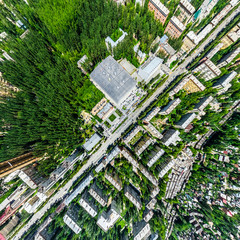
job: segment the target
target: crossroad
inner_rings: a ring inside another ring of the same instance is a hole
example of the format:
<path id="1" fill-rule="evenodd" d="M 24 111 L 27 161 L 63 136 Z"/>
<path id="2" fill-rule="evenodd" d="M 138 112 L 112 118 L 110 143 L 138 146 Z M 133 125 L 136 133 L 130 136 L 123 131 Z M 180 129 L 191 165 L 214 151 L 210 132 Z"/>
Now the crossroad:
<path id="1" fill-rule="evenodd" d="M 51 205 L 65 197 L 71 187 L 73 182 L 79 178 L 92 164 L 95 165 L 101 157 L 105 154 L 108 147 L 109 146 L 114 143 L 129 126 L 136 121 L 141 112 L 145 110 L 169 85 L 176 77 L 185 71 L 186 66 L 190 63 L 197 57 L 199 53 L 201 53 L 208 44 L 215 39 L 219 32 L 221 32 L 240 11 L 240 6 L 235 11 L 218 26 L 214 31 L 200 46 L 195 52 L 185 59 L 185 61 L 176 68 L 171 74 L 168 78 L 166 82 L 154 92 L 152 96 L 148 99 L 146 101 L 141 107 L 137 109 L 129 115 L 127 121 L 119 127 L 116 132 L 111 135 L 102 145 L 97 152 L 91 155 L 88 161 L 72 179 L 63 187 L 47 202 L 45 206 L 32 216 L 28 223 L 22 228 L 19 231 L 14 237 L 13 240 L 21 239 L 22 235 L 34 224 L 41 219 L 45 212 L 50 209 Z"/>

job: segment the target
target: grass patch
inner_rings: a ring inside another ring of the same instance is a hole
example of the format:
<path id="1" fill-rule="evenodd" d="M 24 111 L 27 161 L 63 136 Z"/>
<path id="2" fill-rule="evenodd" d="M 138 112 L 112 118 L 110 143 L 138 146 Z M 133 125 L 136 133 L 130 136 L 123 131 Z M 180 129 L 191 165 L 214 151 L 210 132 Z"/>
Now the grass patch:
<path id="1" fill-rule="evenodd" d="M 105 121 L 104 124 L 107 128 L 110 128 L 112 126 L 108 123 L 110 122 Z"/>
<path id="2" fill-rule="evenodd" d="M 118 116 L 120 117 L 124 114 L 118 109 L 115 110 L 117 111 L 115 111 Z"/>
<path id="3" fill-rule="evenodd" d="M 113 41 L 115 42 L 124 34 L 119 30 L 121 29 L 118 29 L 114 31 L 111 35 L 112 36 L 110 36 Z"/>
<path id="4" fill-rule="evenodd" d="M 113 113 L 109 118 L 109 119 L 112 123 L 116 118 L 116 117 Z"/>
<path id="5" fill-rule="evenodd" d="M 170 69 L 172 69 L 175 65 L 176 67 L 176 65 L 179 61 L 180 60 L 177 60 L 173 61 L 170 65 Z"/>
<path id="6" fill-rule="evenodd" d="M 141 131 L 139 131 L 130 141 L 129 143 L 132 145 L 133 145 L 143 136 L 143 132 Z"/>

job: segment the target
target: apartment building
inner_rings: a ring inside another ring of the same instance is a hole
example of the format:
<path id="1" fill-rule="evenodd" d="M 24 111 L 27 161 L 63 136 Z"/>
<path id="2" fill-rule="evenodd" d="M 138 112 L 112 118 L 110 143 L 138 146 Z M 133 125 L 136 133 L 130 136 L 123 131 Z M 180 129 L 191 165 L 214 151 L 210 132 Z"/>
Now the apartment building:
<path id="1" fill-rule="evenodd" d="M 127 143 L 130 141 L 131 141 L 132 138 L 140 131 L 144 131 L 144 129 L 140 126 L 139 125 L 137 126 L 130 131 L 124 138 L 124 142 Z"/>
<path id="2" fill-rule="evenodd" d="M 157 199 L 156 198 L 152 198 L 146 203 L 146 207 L 149 209 L 154 209 L 155 206 L 157 202 Z"/>
<path id="3" fill-rule="evenodd" d="M 192 16 L 195 11 L 195 9 L 191 4 L 189 1 L 185 0 L 181 0 L 175 12 L 175 16 L 185 25 L 186 25 Z"/>
<path id="4" fill-rule="evenodd" d="M 213 88 L 219 89 L 218 94 L 221 94 L 227 91 L 231 86 L 231 84 L 230 84 L 233 79 L 237 76 L 237 72 L 234 71 L 230 73 L 223 76 L 219 79 L 218 80 L 215 84 L 214 82 Z"/>
<path id="5" fill-rule="evenodd" d="M 143 220 L 139 222 L 133 224 L 133 239 L 136 240 L 141 240 L 146 239 L 151 235 L 151 231 L 149 223 L 148 223 Z"/>
<path id="6" fill-rule="evenodd" d="M 134 167 L 139 168 L 139 164 L 137 160 L 135 160 L 133 156 L 130 152 L 131 151 L 129 151 L 124 147 L 123 147 L 121 152 L 122 154 Z"/>
<path id="7" fill-rule="evenodd" d="M 181 90 L 183 89 L 184 90 L 188 93 L 192 93 L 200 91 L 202 91 L 206 88 L 205 87 L 194 75 L 191 74 L 187 76 L 182 80 L 178 83 L 178 85 L 173 88 L 169 94 L 171 96 L 172 96 L 177 93 Z"/>
<path id="8" fill-rule="evenodd" d="M 138 156 L 143 153 L 143 150 L 144 152 L 146 148 L 147 149 L 150 144 L 153 143 L 154 140 L 152 139 L 148 136 L 146 136 L 146 137 L 138 142 L 134 149 L 136 153 Z"/>
<path id="9" fill-rule="evenodd" d="M 111 228 L 114 226 L 114 225 L 118 220 L 121 217 L 119 207 L 118 209 L 117 205 L 115 201 L 112 201 L 110 208 L 107 212 L 103 211 L 101 215 L 100 214 L 97 221 L 97 225 L 105 232 L 106 232 Z"/>
<path id="10" fill-rule="evenodd" d="M 65 222 L 67 226 L 76 234 L 78 234 L 82 229 L 81 227 L 77 222 L 79 218 L 79 214 L 78 214 L 80 210 L 79 207 L 78 208 L 76 204 L 75 206 L 71 206 L 66 213 L 63 218 L 64 224 Z"/>
<path id="11" fill-rule="evenodd" d="M 185 27 L 182 22 L 180 22 L 178 18 L 174 16 L 170 19 L 170 20 L 165 30 L 165 33 L 167 33 L 173 38 L 179 38 L 181 34 L 182 34 L 185 29 Z"/>
<path id="12" fill-rule="evenodd" d="M 196 41 L 197 37 L 195 33 L 192 31 L 188 32 L 190 33 L 186 33 L 188 34 L 184 37 L 182 47 L 181 46 L 182 51 L 187 53 L 191 51 L 196 45 Z"/>
<path id="13" fill-rule="evenodd" d="M 202 78 L 203 78 L 207 81 L 208 81 L 220 75 L 221 74 L 221 70 L 211 61 L 212 60 L 206 59 L 197 67 L 193 70 L 193 71 L 197 73 L 200 72 Z"/>
<path id="14" fill-rule="evenodd" d="M 113 171 L 112 173 L 107 173 L 107 170 L 105 173 L 105 178 L 119 191 L 123 190 L 122 189 L 122 182 L 118 175 Z"/>
<path id="15" fill-rule="evenodd" d="M 170 129 L 163 135 L 163 138 L 161 140 L 164 145 L 168 146 L 172 145 L 170 144 L 176 145 L 178 141 L 181 141 L 181 138 L 179 137 L 180 133 L 178 130 Z"/>
<path id="16" fill-rule="evenodd" d="M 96 182 L 94 182 L 91 186 L 89 190 L 89 194 L 104 207 L 105 206 L 106 206 L 108 201 L 108 197 L 107 196 L 103 194 L 103 190 L 102 189 L 98 187 Z"/>
<path id="17" fill-rule="evenodd" d="M 152 152 L 150 156 L 150 158 L 147 164 L 148 167 L 152 167 L 153 165 L 154 164 L 155 164 L 160 157 L 164 155 L 165 152 L 162 148 L 161 150 L 158 146 L 157 151 L 158 152 L 154 151 Z"/>
<path id="18" fill-rule="evenodd" d="M 236 58 L 238 54 L 239 56 L 240 51 L 240 47 L 237 48 L 233 51 L 227 54 L 219 61 L 217 66 L 220 68 L 225 66 L 233 61 L 235 57 Z"/>
<path id="19" fill-rule="evenodd" d="M 177 128 L 186 129 L 187 126 L 196 118 L 196 114 L 194 113 L 189 113 L 183 116 L 182 117 L 175 125 Z"/>
<path id="20" fill-rule="evenodd" d="M 136 207 L 140 210 L 142 207 L 142 202 L 140 196 L 140 194 L 137 189 L 136 189 L 131 185 L 125 185 L 124 190 L 124 194 Z"/>
<path id="21" fill-rule="evenodd" d="M 210 103 L 212 102 L 213 98 L 212 96 L 207 96 L 209 97 L 205 97 L 200 100 L 195 106 L 193 110 L 193 111 L 197 111 L 201 113 L 209 104 Z"/>
<path id="22" fill-rule="evenodd" d="M 144 126 L 148 132 L 150 132 L 151 135 L 159 139 L 160 139 L 164 136 L 150 123 L 145 124 Z"/>
<path id="23" fill-rule="evenodd" d="M 179 98 L 175 98 L 177 99 L 172 100 L 162 109 L 161 110 L 159 113 L 161 115 L 167 115 L 171 113 L 181 102 L 181 99 Z"/>
<path id="24" fill-rule="evenodd" d="M 83 178 L 81 182 L 80 182 L 76 188 L 69 196 L 69 197 L 66 198 L 64 202 L 66 205 L 70 205 L 68 204 L 79 194 L 85 189 L 85 187 L 89 185 L 90 183 L 94 178 L 94 175 L 91 171 L 87 176 Z"/>
<path id="25" fill-rule="evenodd" d="M 154 213 L 151 209 L 145 208 L 144 212 L 143 213 L 143 219 L 145 222 L 149 222 L 149 220 L 153 217 Z"/>
<path id="26" fill-rule="evenodd" d="M 222 49 L 224 49 L 228 47 L 238 40 L 240 37 L 240 23 L 239 23 L 231 29 L 221 40 L 222 45 L 223 43 Z"/>
<path id="27" fill-rule="evenodd" d="M 163 178 L 166 173 L 174 166 L 175 162 L 173 159 L 168 159 L 170 160 L 167 160 L 160 165 L 157 169 L 159 172 L 158 176 L 159 178 Z"/>
<path id="28" fill-rule="evenodd" d="M 161 22 L 163 26 L 165 22 L 169 13 L 169 10 L 159 1 L 161 0 L 150 0 L 148 4 L 148 6 L 149 10 L 154 12 L 154 14 L 155 18 Z"/>
<path id="29" fill-rule="evenodd" d="M 212 49 L 207 53 L 206 57 L 209 59 L 210 59 L 223 47 L 223 43 L 219 42 L 221 43 L 217 44 L 217 46 Z"/>
<path id="30" fill-rule="evenodd" d="M 142 173 L 153 185 L 158 186 L 158 181 L 153 174 L 148 171 L 143 165 L 140 165 L 140 168 L 139 168 Z"/>
<path id="31" fill-rule="evenodd" d="M 95 217 L 97 215 L 98 209 L 93 200 L 90 200 L 90 194 L 86 191 L 85 191 L 81 198 L 79 202 L 80 206 L 82 206 L 89 214 L 90 215 L 93 217 Z"/>
<path id="32" fill-rule="evenodd" d="M 207 16 L 215 5 L 217 4 L 218 0 L 204 0 L 204 1 L 195 15 L 195 19 L 197 18 L 200 22 L 203 18 L 207 17 Z"/>
<path id="33" fill-rule="evenodd" d="M 150 122 L 153 117 L 154 117 L 159 113 L 160 109 L 159 107 L 154 107 L 146 116 L 143 120 L 143 121 L 148 122 Z"/>

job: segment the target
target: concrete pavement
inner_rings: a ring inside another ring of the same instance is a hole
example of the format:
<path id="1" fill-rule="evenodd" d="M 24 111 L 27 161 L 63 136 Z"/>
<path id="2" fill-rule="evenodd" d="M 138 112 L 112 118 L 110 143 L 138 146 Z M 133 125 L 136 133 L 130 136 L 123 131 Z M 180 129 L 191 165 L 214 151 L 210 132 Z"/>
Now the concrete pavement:
<path id="1" fill-rule="evenodd" d="M 209 43 L 214 40 L 217 35 L 240 11 L 240 6 L 238 9 L 234 11 L 231 15 L 220 24 L 214 31 L 202 44 L 192 55 L 185 59 L 185 61 L 175 69 L 164 84 L 156 90 L 152 96 L 143 104 L 141 108 L 137 109 L 128 116 L 128 120 L 114 133 L 104 142 L 98 151 L 91 156 L 89 160 L 73 178 L 53 196 L 43 208 L 33 215 L 27 224 L 15 235 L 14 240 L 21 239 L 21 237 L 28 229 L 30 227 L 40 219 L 41 219 L 44 214 L 51 206 L 55 202 L 62 199 L 68 192 L 74 181 L 83 174 L 86 169 L 93 164 L 96 164 L 101 157 L 106 151 L 109 145 L 113 144 L 130 125 L 135 122 L 140 113 L 145 110 L 154 99 L 165 90 L 165 89 L 174 79 L 178 75 L 182 73 L 184 68 L 194 59 L 196 58 L 198 54 L 202 52 Z"/>

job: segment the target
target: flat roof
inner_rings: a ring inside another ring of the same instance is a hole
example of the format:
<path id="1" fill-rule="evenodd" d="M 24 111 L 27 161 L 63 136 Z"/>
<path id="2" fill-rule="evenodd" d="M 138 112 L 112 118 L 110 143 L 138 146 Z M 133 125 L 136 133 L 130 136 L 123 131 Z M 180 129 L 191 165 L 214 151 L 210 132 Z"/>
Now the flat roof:
<path id="1" fill-rule="evenodd" d="M 83 143 L 83 147 L 88 151 L 91 151 L 97 144 L 101 139 L 101 137 L 98 133 L 94 133 L 91 137 L 91 138 L 86 141 L 84 145 Z"/>
<path id="2" fill-rule="evenodd" d="M 132 77 L 130 75 L 112 56 L 109 56 L 101 62 L 94 70 L 90 75 L 90 76 L 92 80 L 101 90 L 109 99 L 117 105 L 120 105 L 130 94 L 134 89 L 136 87 L 136 83 Z"/>

